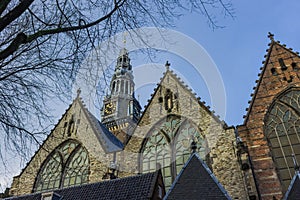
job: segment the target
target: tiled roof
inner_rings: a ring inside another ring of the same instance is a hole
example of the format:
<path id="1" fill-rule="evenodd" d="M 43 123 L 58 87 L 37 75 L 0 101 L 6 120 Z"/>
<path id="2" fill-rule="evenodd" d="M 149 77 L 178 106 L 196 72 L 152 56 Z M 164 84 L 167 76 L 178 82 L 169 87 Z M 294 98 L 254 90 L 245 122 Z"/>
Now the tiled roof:
<path id="1" fill-rule="evenodd" d="M 296 172 L 296 173 L 291 181 L 290 185 L 287 192 L 286 193 L 283 199 L 284 200 L 300 200 L 300 173 L 298 172 Z"/>
<path id="2" fill-rule="evenodd" d="M 142 200 L 151 199 L 158 176 L 159 171 L 155 172 L 134 176 L 123 178 L 106 181 L 96 183 L 80 185 L 62 189 L 54 190 L 54 193 L 62 197 L 63 200 L 132 200 L 130 199 L 138 200 Z M 26 196 L 12 197 L 4 200 L 41 200 L 42 193 L 33 193 L 35 194 L 24 195 Z"/>
<path id="3" fill-rule="evenodd" d="M 164 199 L 166 200 L 181 199 L 197 200 L 201 199 L 210 200 L 226 200 L 231 199 L 225 190 L 207 166 L 195 152 L 189 159 L 177 177 Z"/>
<path id="4" fill-rule="evenodd" d="M 87 112 L 87 117 L 93 127 L 94 132 L 96 136 L 103 148 L 106 153 L 121 151 L 123 148 L 124 147 L 122 142 L 114 135 L 92 114 L 85 108 L 84 107 L 86 114 Z"/>

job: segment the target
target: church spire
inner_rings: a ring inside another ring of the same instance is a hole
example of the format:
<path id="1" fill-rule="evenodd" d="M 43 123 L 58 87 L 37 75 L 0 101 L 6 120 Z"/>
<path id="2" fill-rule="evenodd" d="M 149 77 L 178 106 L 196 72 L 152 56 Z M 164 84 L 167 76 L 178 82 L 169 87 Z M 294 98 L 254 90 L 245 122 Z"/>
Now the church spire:
<path id="1" fill-rule="evenodd" d="M 132 67 L 130 63 L 130 59 L 128 55 L 128 52 L 126 48 L 122 48 L 119 55 L 117 59 L 117 62 L 114 73 L 112 77 L 111 83 L 110 85 L 111 95 L 115 95 L 122 94 L 132 95 L 133 93 L 134 85 L 133 78 L 133 74 Z"/>
<path id="2" fill-rule="evenodd" d="M 116 64 L 115 69 L 111 81 L 110 86 L 110 90 L 109 95 L 106 96 L 103 101 L 103 107 L 101 115 L 102 121 L 110 131 L 114 133 L 125 145 L 126 141 L 127 143 L 130 126 L 132 127 L 139 120 L 141 111 L 141 107 L 139 103 L 136 99 L 134 95 L 134 79 L 132 67 L 129 56 L 128 50 L 124 46 L 120 51 Z"/>

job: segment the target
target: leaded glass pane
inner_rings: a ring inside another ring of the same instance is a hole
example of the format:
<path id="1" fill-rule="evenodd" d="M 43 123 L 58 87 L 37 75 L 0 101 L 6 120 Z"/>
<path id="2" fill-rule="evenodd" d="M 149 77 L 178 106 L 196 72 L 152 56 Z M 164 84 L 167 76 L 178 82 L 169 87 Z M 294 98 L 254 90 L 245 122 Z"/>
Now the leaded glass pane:
<path id="1" fill-rule="evenodd" d="M 64 182 L 63 186 L 65 187 L 73 185 L 78 185 L 87 182 L 88 172 L 89 162 L 86 150 L 82 147 L 78 148 L 80 149 L 74 151 L 69 157 L 69 159 L 66 167 L 64 171 Z"/>
<path id="2" fill-rule="evenodd" d="M 298 90 L 290 90 L 281 97 L 275 101 L 273 105 L 266 118 L 265 125 L 265 130 L 267 138 L 271 147 L 272 155 L 274 159 L 279 175 L 281 181 L 283 185 L 284 192 L 286 191 L 289 185 L 291 179 L 294 174 L 294 164 L 292 158 L 292 154 L 294 154 L 299 163 L 300 153 L 300 91 Z"/>
<path id="3" fill-rule="evenodd" d="M 155 171 L 157 167 L 157 163 L 158 164 L 162 167 L 166 167 L 170 165 L 170 156 L 168 156 L 169 152 L 170 152 L 166 136 L 164 135 L 160 132 L 156 130 L 148 139 L 147 143 L 144 148 L 143 159 L 143 166 L 147 167 L 142 171 L 147 172 Z"/>
<path id="4" fill-rule="evenodd" d="M 204 140 L 199 132 L 197 127 L 184 118 L 177 116 L 170 115 L 163 120 L 154 127 L 150 133 L 148 133 L 148 137 L 143 149 L 142 166 L 142 171 L 145 173 L 156 170 L 160 167 L 161 168 L 164 181 L 167 190 L 168 190 L 175 178 L 189 158 L 191 154 L 190 146 L 193 139 L 197 144 L 197 151 L 204 159 L 207 149 Z"/>
<path id="5" fill-rule="evenodd" d="M 177 131 L 177 129 L 180 127 L 181 121 L 179 117 L 168 116 L 170 117 L 167 117 L 166 121 L 161 125 L 160 129 L 165 133 L 171 138 L 175 138 L 174 137 Z"/>
<path id="6" fill-rule="evenodd" d="M 71 154 L 71 153 L 75 148 L 78 145 L 77 142 L 71 140 L 71 141 L 68 142 L 63 146 L 59 149 L 63 157 L 64 161 L 64 163 L 65 163 Z"/>
<path id="7" fill-rule="evenodd" d="M 78 143 L 74 140 L 69 140 L 59 146 L 50 154 L 41 168 L 36 181 L 34 189 L 35 192 L 61 188 L 66 186 L 82 184 L 88 182 L 89 162 L 87 151 Z"/>
<path id="8" fill-rule="evenodd" d="M 196 127 L 188 121 L 186 120 L 181 126 L 177 133 L 176 144 L 175 142 L 176 152 L 176 175 L 178 175 L 184 165 L 189 157 L 191 153 L 190 149 L 192 141 L 196 141 L 197 148 L 196 150 L 202 159 L 204 160 L 206 155 L 206 147 L 205 142 L 203 138 Z"/>
<path id="9" fill-rule="evenodd" d="M 49 156 L 47 163 L 44 166 L 37 178 L 36 183 L 36 190 L 39 191 L 47 190 L 57 188 L 59 187 L 61 176 L 62 166 L 62 162 L 61 157 L 58 152 L 56 152 Z"/>

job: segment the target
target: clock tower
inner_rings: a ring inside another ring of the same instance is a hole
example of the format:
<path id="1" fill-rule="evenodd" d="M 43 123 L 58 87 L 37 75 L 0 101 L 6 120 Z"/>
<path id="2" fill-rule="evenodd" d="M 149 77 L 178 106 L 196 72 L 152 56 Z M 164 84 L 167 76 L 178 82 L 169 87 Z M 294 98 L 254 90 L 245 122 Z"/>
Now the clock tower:
<path id="1" fill-rule="evenodd" d="M 120 54 L 117 59 L 117 62 L 114 73 L 111 80 L 110 87 L 110 94 L 106 95 L 103 101 L 103 106 L 101 115 L 102 123 L 121 141 L 122 141 L 125 145 L 130 137 L 132 131 L 140 117 L 141 111 L 141 107 L 134 95 L 134 80 L 133 73 L 129 58 L 127 49 L 123 48 L 120 52 Z"/>

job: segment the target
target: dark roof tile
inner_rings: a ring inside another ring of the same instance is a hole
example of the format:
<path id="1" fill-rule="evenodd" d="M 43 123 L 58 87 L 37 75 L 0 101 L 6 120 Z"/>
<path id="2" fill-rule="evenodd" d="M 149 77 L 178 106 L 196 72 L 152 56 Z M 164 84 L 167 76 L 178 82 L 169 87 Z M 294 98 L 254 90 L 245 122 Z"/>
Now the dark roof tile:
<path id="1" fill-rule="evenodd" d="M 225 190 L 207 166 L 195 152 L 189 159 L 177 177 L 164 199 L 166 200 L 181 199 L 187 199 L 191 200 L 195 199 L 216 200 L 222 200 L 222 199 L 226 200 L 231 199 Z"/>
<path id="2" fill-rule="evenodd" d="M 88 119 L 91 123 L 95 131 L 95 134 L 97 138 L 102 146 L 104 148 L 105 152 L 110 153 L 120 151 L 124 148 L 123 143 L 114 135 L 107 129 L 105 125 L 104 125 L 92 114 L 86 109 L 85 109 Z"/>
<path id="3" fill-rule="evenodd" d="M 63 200 L 118 200 L 130 200 L 128 199 L 141 200 L 149 199 L 152 197 L 154 185 L 155 185 L 158 177 L 158 171 L 156 172 L 150 173 L 134 176 L 123 178 L 111 180 L 77 186 L 70 187 L 57 190 L 53 192 L 63 197 Z M 31 194 L 17 197 L 10 197 L 5 200 L 41 200 L 42 193 L 35 193 Z"/>
<path id="4" fill-rule="evenodd" d="M 284 200 L 300 200 L 300 173 L 298 172 L 296 172 L 296 173 L 291 181 L 290 185 L 287 192 L 286 193 L 283 199 Z"/>

